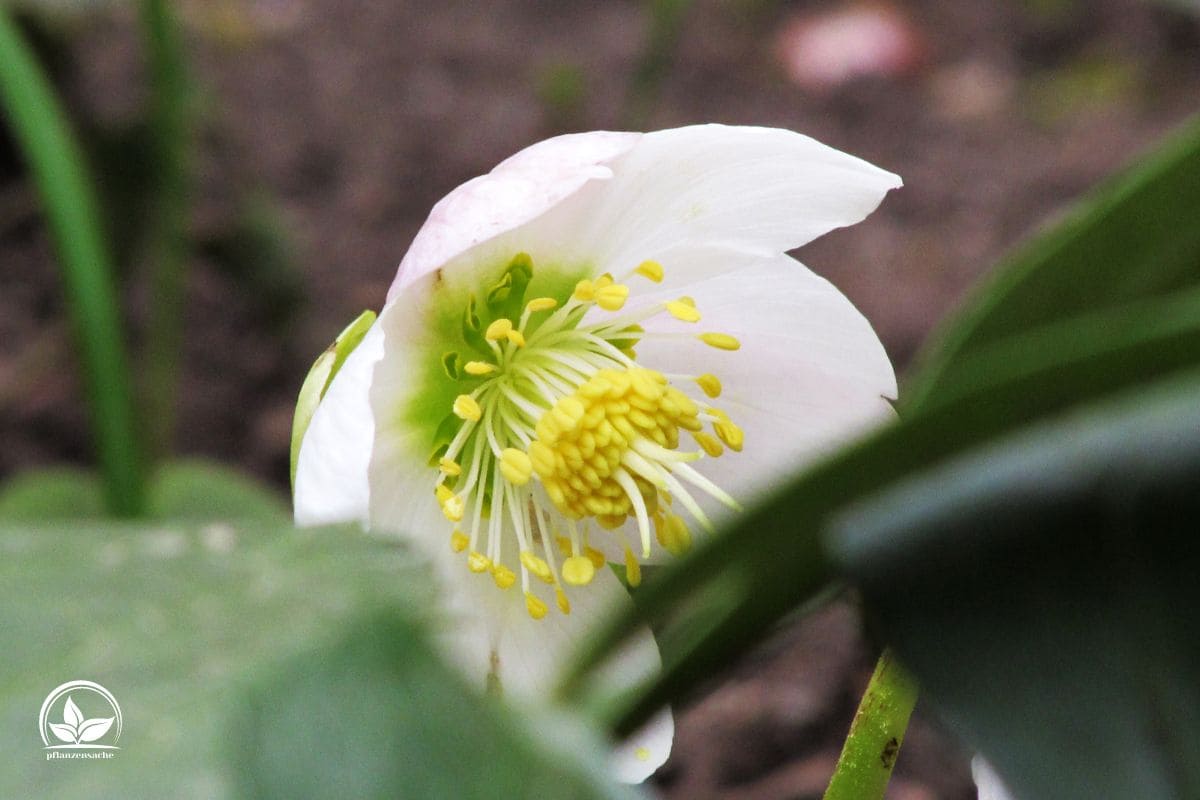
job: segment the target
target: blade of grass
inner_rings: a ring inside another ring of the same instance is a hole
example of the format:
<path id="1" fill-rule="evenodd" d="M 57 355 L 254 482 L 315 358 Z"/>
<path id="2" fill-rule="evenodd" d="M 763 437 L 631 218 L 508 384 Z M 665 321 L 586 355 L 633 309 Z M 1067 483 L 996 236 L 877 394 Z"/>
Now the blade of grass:
<path id="1" fill-rule="evenodd" d="M 134 423 L 133 397 L 111 262 L 99 221 L 98 208 L 82 154 L 57 97 L 21 33 L 5 9 L 0 9 L 0 97 L 10 130 L 22 152 L 41 197 L 48 226 L 59 257 L 67 300 L 82 363 L 99 464 L 104 480 L 106 509 L 115 516 L 133 517 L 145 511 L 144 475 Z"/>
<path id="2" fill-rule="evenodd" d="M 169 453 L 173 436 L 183 318 L 182 301 L 187 251 L 186 222 L 189 187 L 188 175 L 190 118 L 188 78 L 178 26 L 167 0 L 144 0 L 141 6 L 141 21 L 152 90 L 151 121 L 155 175 L 153 241 L 152 301 L 147 346 L 145 394 L 148 429 L 147 443 L 153 456 L 160 458 Z"/>

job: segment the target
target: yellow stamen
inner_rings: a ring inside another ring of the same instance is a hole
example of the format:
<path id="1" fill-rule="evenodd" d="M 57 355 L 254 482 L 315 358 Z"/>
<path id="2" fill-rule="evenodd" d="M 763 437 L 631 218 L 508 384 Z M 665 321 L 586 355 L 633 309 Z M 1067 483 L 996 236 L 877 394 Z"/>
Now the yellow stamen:
<path id="1" fill-rule="evenodd" d="M 604 554 L 600 551 L 591 547 L 587 547 L 585 550 L 585 554 L 592 564 L 595 569 L 601 569 L 606 565 L 607 560 Z"/>
<path id="2" fill-rule="evenodd" d="M 740 350 L 740 342 L 734 337 L 728 334 L 713 332 L 707 332 L 696 337 L 706 344 L 717 349 L 732 351 Z"/>
<path id="3" fill-rule="evenodd" d="M 681 321 L 692 323 L 698 322 L 701 317 L 699 312 L 694 306 L 679 300 L 665 302 L 665 309 L 675 318 Z"/>
<path id="4" fill-rule="evenodd" d="M 585 586 L 593 580 L 596 568 L 592 561 L 586 556 L 572 556 L 564 560 L 562 567 L 562 575 L 565 582 L 575 586 Z"/>
<path id="5" fill-rule="evenodd" d="M 448 458 L 442 458 L 439 463 L 439 470 L 444 474 L 448 476 L 459 476 L 462 472 L 461 466 L 456 462 Z"/>
<path id="6" fill-rule="evenodd" d="M 719 379 L 714 375 L 705 373 L 694 380 L 709 398 L 715 398 L 719 397 L 722 391 L 722 385 Z"/>
<path id="7" fill-rule="evenodd" d="M 572 295 L 575 300 L 582 302 L 589 302 L 593 300 L 595 296 L 595 285 L 591 280 L 583 279 L 577 283 Z"/>
<path id="8" fill-rule="evenodd" d="M 626 580 L 631 587 L 636 587 L 640 585 L 641 581 L 641 571 L 640 564 L 632 550 L 626 547 L 625 552 L 625 558 Z"/>
<path id="9" fill-rule="evenodd" d="M 655 283 L 659 283 L 663 280 L 664 274 L 664 270 L 661 264 L 655 261 L 648 260 L 642 262 L 635 270 L 636 273 L 650 280 Z"/>
<path id="10" fill-rule="evenodd" d="M 455 495 L 449 498 L 441 504 L 442 511 L 445 517 L 452 522 L 460 522 L 464 516 L 465 508 L 465 504 L 462 498 Z"/>
<path id="11" fill-rule="evenodd" d="M 724 450 L 721 444 L 713 437 L 708 434 L 701 432 L 695 432 L 693 437 L 703 450 L 710 456 L 715 458 L 723 454 Z"/>
<path id="12" fill-rule="evenodd" d="M 489 362 L 475 361 L 465 363 L 464 370 L 467 374 L 474 376 L 482 376 L 493 372 L 497 369 L 496 365 Z"/>
<path id="13" fill-rule="evenodd" d="M 524 347 L 526 343 L 524 336 L 520 331 L 515 330 L 509 330 L 506 334 L 507 339 L 518 347 Z"/>
<path id="14" fill-rule="evenodd" d="M 452 534 L 450 541 L 452 551 L 458 553 L 464 551 L 469 544 L 469 538 L 462 532 L 456 529 Z"/>
<path id="15" fill-rule="evenodd" d="M 553 576 L 546 561 L 534 554 L 532 551 L 525 550 L 520 553 L 520 559 L 523 566 L 531 573 L 545 582 L 549 583 L 553 583 Z"/>
<path id="16" fill-rule="evenodd" d="M 530 300 L 526 305 L 525 310 L 530 313 L 535 313 L 541 311 L 553 309 L 557 306 L 558 301 L 550 297 L 541 297 Z"/>
<path id="17" fill-rule="evenodd" d="M 485 555 L 477 551 L 472 551 L 468 556 L 467 562 L 468 568 L 471 572 L 478 574 L 486 572 L 491 568 L 492 564 L 491 560 Z"/>
<path id="18" fill-rule="evenodd" d="M 453 413 L 460 418 L 466 420 L 475 422 L 479 421 L 482 415 L 482 410 L 476 400 L 470 396 L 465 394 L 456 396 L 453 406 Z"/>
<path id="19" fill-rule="evenodd" d="M 510 319 L 504 318 L 499 318 L 490 323 L 485 332 L 485 338 L 490 341 L 497 341 L 506 337 L 509 332 L 513 330 L 513 325 Z"/>
<path id="20" fill-rule="evenodd" d="M 530 457 L 524 452 L 513 448 L 507 448 L 502 451 L 499 466 L 500 471 L 504 478 L 515 485 L 520 486 L 527 484 L 531 478 L 533 467 Z"/>
<path id="21" fill-rule="evenodd" d="M 713 424 L 713 428 L 718 438 L 734 451 L 741 452 L 744 444 L 744 432 L 738 425 L 726 419 Z"/>
<path id="22" fill-rule="evenodd" d="M 595 302 L 603 309 L 607 311 L 618 311 L 623 307 L 629 295 L 629 286 L 614 283 L 607 286 L 597 288 L 595 292 Z"/>
<path id="23" fill-rule="evenodd" d="M 660 544 L 671 554 L 678 556 L 686 552 L 691 546 L 691 535 L 682 517 L 675 514 L 667 514 L 656 529 L 657 538 Z"/>
<path id="24" fill-rule="evenodd" d="M 548 611 L 546 604 L 531 592 L 526 592 L 525 596 L 527 612 L 533 619 L 539 620 L 545 617 Z"/>
<path id="25" fill-rule="evenodd" d="M 556 603 L 561 612 L 565 615 L 569 615 L 571 611 L 571 606 L 566 594 L 560 586 L 556 590 Z"/>
<path id="26" fill-rule="evenodd" d="M 501 564 L 492 566 L 491 571 L 495 584 L 502 589 L 506 589 L 512 586 L 516 580 L 516 576 L 514 572 L 506 566 Z"/>

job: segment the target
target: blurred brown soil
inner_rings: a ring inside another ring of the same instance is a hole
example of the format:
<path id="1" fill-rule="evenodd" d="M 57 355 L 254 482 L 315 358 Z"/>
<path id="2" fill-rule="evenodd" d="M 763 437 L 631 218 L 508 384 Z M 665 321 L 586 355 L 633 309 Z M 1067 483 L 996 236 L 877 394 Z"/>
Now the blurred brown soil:
<path id="1" fill-rule="evenodd" d="M 291 247 L 303 306 L 265 309 L 258 285 L 202 256 L 192 263 L 184 318 L 187 339 L 175 452 L 231 461 L 284 486 L 293 398 L 310 361 L 360 309 L 379 307 L 396 265 L 432 203 L 451 188 L 534 140 L 562 131 L 621 127 L 626 87 L 646 38 L 642 3 L 529 0 L 486 3 L 301 0 L 193 0 L 181 4 L 202 102 L 194 234 L 203 239 L 237 225 L 247 198 L 267 198 Z M 648 121 L 650 129 L 704 121 L 786 126 L 897 171 L 907 182 L 867 222 L 804 247 L 799 257 L 841 287 L 873 322 L 898 366 L 906 365 L 927 333 L 999 255 L 1196 109 L 1200 91 L 1200 26 L 1181 12 L 1136 0 L 894 3 L 922 39 L 923 63 L 909 74 L 861 79 L 822 94 L 789 83 L 776 61 L 776 39 L 789 22 L 835 4 L 711 0 L 698 3 L 682 29 L 677 56 Z M 781 631 L 681 711 L 675 756 L 655 781 L 668 797 L 819 798 L 872 663 L 853 605 L 844 601 Z M 34 195 L 8 152 L 0 160 L 0 477 L 58 462 L 87 463 L 88 442 L 60 289 Z M 69 47 L 59 73 L 73 110 L 100 131 L 135 124 L 144 94 L 129 7 L 119 7 L 67 26 Z M 963 749 L 942 733 L 923 705 L 899 759 L 891 800 L 963 800 L 973 796 Z M 125 295 L 136 332 L 145 318 L 144 282 L 133 268 Z"/>

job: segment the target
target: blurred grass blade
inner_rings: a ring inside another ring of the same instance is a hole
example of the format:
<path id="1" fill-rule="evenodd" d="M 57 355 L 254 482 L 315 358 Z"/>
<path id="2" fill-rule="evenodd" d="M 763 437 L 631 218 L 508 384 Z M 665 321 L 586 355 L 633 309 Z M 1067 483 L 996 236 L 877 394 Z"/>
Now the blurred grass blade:
<path id="1" fill-rule="evenodd" d="M 82 152 L 71 131 L 58 99 L 8 12 L 0 7 L 0 95 L 9 128 L 22 151 L 32 177 L 40 193 L 49 228 L 61 265 L 67 299 L 82 362 L 99 462 L 104 479 L 106 505 L 111 514 L 135 517 L 144 510 L 144 478 L 135 428 L 131 386 L 110 259 L 101 230 L 93 188 L 89 182 Z"/>
<path id="2" fill-rule="evenodd" d="M 1025 800 L 1087 800 L 1104 796 L 1190 800 L 1200 796 L 1200 643 L 1194 617 L 1200 602 L 1200 541 L 1196 535 L 1200 499 L 1200 371 L 1122 396 L 1029 430 L 910 480 L 838 520 L 830 549 L 864 593 L 869 613 L 952 725 L 994 764 L 1016 796 Z"/>
<path id="3" fill-rule="evenodd" d="M 189 188 L 190 123 L 190 92 L 181 36 L 169 0 L 142 0 L 140 16 L 151 86 L 150 114 L 154 181 L 151 225 L 152 287 L 144 390 L 146 400 L 147 442 L 156 458 L 171 452 L 184 315 L 182 303 L 188 245 L 186 230 Z"/>
<path id="4" fill-rule="evenodd" d="M 984 282 L 964 308 L 943 325 L 920 355 L 916 376 L 901 393 L 910 408 L 923 403 L 941 388 L 943 373 L 968 351 L 1051 322 L 1137 300 L 1162 296 L 1200 282 L 1200 117 L 1196 117 L 1151 154 L 1102 186 L 1070 212 L 1068 217 L 1033 239 L 999 264 L 991 279 Z"/>
<path id="5" fill-rule="evenodd" d="M 643 617 L 620 618 L 594 638 L 565 687 L 570 694 L 586 693 L 586 672 L 643 622 L 659 627 L 666 660 L 658 680 L 633 697 L 607 704 L 602 713 L 623 733 L 632 730 L 661 704 L 681 697 L 715 667 L 728 662 L 757 642 L 774 623 L 828 586 L 830 571 L 818 536 L 831 513 L 902 478 L 1025 425 L 1138 384 L 1200 364 L 1200 292 L 1183 297 L 1145 305 L 1139 309 L 1085 316 L 1068 332 L 1065 322 L 1028 335 L 1025 346 L 1032 354 L 1017 366 L 1003 349 L 969 367 L 972 381 L 960 383 L 914 414 L 809 469 L 791 487 L 766 504 L 745 514 L 737 527 L 709 541 L 639 589 Z M 1110 331 L 1115 313 L 1128 315 L 1115 334 Z"/>

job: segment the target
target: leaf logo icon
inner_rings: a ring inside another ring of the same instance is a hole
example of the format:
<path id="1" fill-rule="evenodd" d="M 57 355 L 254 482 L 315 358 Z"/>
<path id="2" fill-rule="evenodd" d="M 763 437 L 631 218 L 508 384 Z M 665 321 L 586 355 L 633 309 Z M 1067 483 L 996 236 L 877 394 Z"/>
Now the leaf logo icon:
<path id="1" fill-rule="evenodd" d="M 110 729 L 114 721 L 115 717 L 103 718 L 84 719 L 82 713 L 70 695 L 64 705 L 64 723 L 49 723 L 50 728 L 57 738 L 64 742 L 76 744 L 83 742 L 93 742 L 103 737 Z"/>

